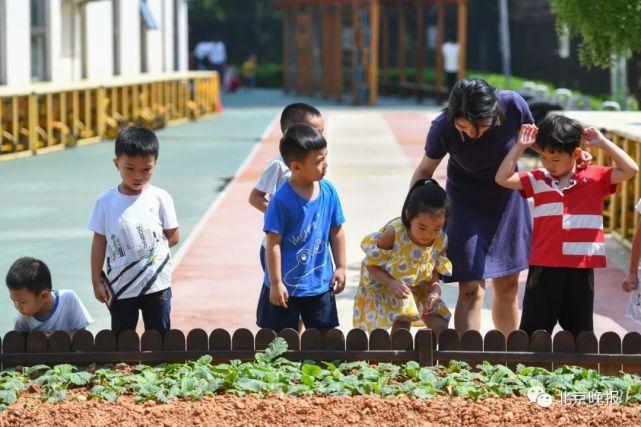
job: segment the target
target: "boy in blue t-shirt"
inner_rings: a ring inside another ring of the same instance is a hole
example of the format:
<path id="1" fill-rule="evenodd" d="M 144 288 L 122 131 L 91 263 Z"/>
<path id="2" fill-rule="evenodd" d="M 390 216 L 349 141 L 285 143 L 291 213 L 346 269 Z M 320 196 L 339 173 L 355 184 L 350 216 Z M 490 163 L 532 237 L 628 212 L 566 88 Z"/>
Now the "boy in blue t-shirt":
<path id="1" fill-rule="evenodd" d="M 278 331 L 287 328 L 297 329 L 298 318 L 302 318 L 305 328 L 328 329 L 338 326 L 338 319 L 335 296 L 344 289 L 346 261 L 344 232 L 342 226 L 344 218 L 339 198 L 333 185 L 323 178 L 327 170 L 327 143 L 321 134 L 308 124 L 297 124 L 290 127 L 280 141 L 280 152 L 291 173 L 291 177 L 278 190 L 270 202 L 265 217 L 266 248 L 267 270 L 257 309 L 257 326 Z M 337 267 L 334 271 L 332 258 Z"/>

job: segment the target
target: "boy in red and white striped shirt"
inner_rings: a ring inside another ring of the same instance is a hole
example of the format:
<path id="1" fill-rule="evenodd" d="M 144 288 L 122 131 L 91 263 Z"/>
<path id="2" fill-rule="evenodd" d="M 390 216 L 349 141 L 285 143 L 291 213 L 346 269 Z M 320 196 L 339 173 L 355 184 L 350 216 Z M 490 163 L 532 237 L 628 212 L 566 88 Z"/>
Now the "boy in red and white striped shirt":
<path id="1" fill-rule="evenodd" d="M 633 159 L 594 128 L 584 128 L 575 120 L 559 115 L 547 116 L 538 129 L 533 125 L 524 125 L 521 129 L 517 142 L 500 165 L 496 175 L 496 182 L 504 187 L 521 191 L 522 196 L 534 198 L 532 245 L 520 329 L 530 334 L 539 329 L 551 332 L 558 321 L 561 327 L 577 335 L 580 331 L 593 331 L 594 268 L 606 267 L 605 244 L 602 215 L 604 198 L 616 192 L 616 185 L 634 176 L 639 170 Z M 581 142 L 586 147 L 601 149 L 611 157 L 616 167 L 589 166 L 580 170 L 575 165 L 581 154 Z M 518 159 L 527 147 L 535 148 L 540 154 L 543 167 L 527 172 L 515 172 Z"/>

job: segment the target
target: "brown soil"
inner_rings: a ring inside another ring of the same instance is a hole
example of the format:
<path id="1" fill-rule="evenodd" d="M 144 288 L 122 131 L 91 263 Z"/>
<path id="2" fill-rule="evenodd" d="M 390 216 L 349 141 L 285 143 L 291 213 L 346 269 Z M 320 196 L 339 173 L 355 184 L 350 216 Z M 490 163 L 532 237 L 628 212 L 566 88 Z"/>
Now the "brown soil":
<path id="1" fill-rule="evenodd" d="M 273 396 L 263 399 L 256 397 L 237 397 L 230 395 L 221 395 L 195 402 L 185 401 L 175 401 L 167 405 L 150 402 L 136 405 L 131 397 L 120 397 L 117 404 L 94 401 L 86 401 L 83 395 L 77 394 L 60 404 L 42 404 L 34 394 L 24 396 L 16 403 L 0 414 L 0 425 L 40 426 L 89 425 L 93 426 L 116 425 L 132 426 L 215 425 L 253 425 L 257 426 L 278 425 L 311 425 L 315 426 L 358 425 L 483 425 L 573 425 L 614 426 L 641 425 L 641 406 L 595 406 L 565 407 L 556 402 L 549 408 L 542 408 L 524 398 L 492 399 L 476 402 L 460 398 L 436 398 L 429 400 L 410 398 L 379 398 L 367 396 L 351 397 L 322 397 L 300 398 L 281 396 Z"/>

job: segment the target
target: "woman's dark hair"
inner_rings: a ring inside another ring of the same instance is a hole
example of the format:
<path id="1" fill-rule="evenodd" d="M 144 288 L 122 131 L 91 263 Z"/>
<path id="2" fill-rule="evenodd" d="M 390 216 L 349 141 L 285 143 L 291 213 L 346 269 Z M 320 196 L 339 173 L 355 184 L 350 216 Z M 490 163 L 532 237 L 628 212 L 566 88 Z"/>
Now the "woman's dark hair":
<path id="1" fill-rule="evenodd" d="M 576 120 L 561 115 L 553 114 L 547 116 L 540 124 L 537 134 L 536 141 L 537 146 L 542 150 L 552 152 L 564 152 L 571 155 L 580 145 L 583 132 L 583 126 Z"/>
<path id="2" fill-rule="evenodd" d="M 456 84 L 455 84 L 450 93 L 448 104 L 445 109 L 448 118 L 452 123 L 456 119 L 462 118 L 466 119 L 477 128 L 489 119 L 493 120 L 497 118 L 503 122 L 503 114 L 500 110 L 498 92 L 484 80 L 479 78 L 460 79 Z"/>
<path id="3" fill-rule="evenodd" d="M 310 125 L 303 123 L 297 123 L 288 128 L 281 140 L 279 147 L 280 153 L 288 167 L 292 162 L 296 161 L 300 162 L 304 161 L 308 154 L 312 151 L 326 149 L 327 143 L 323 136 L 319 133 Z"/>
<path id="4" fill-rule="evenodd" d="M 403 206 L 401 217 L 403 223 L 406 228 L 409 228 L 411 220 L 421 213 L 426 212 L 432 215 L 438 215 L 443 213 L 447 216 L 449 212 L 450 206 L 446 191 L 433 179 L 421 179 L 414 184 L 409 191 Z"/>

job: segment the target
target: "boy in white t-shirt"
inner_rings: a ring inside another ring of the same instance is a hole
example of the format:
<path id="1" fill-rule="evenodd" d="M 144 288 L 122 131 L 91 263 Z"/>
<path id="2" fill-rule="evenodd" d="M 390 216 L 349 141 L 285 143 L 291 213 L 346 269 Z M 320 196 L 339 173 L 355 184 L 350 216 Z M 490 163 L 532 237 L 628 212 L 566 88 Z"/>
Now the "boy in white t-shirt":
<path id="1" fill-rule="evenodd" d="M 6 277 L 6 284 L 15 307 L 21 313 L 16 317 L 14 329 L 20 332 L 40 331 L 46 333 L 51 333 L 55 331 L 64 331 L 70 333 L 86 328 L 93 320 L 73 290 L 58 290 L 52 291 L 52 283 L 50 271 L 43 261 L 29 257 L 23 257 L 15 261 L 11 266 Z"/>
<path id="2" fill-rule="evenodd" d="M 103 192 L 95 203 L 88 225 L 89 229 L 94 232 L 91 253 L 91 270 L 94 293 L 99 301 L 108 303 L 111 316 L 111 329 L 117 333 L 123 330 L 135 330 L 141 310 L 146 331 L 153 328 L 163 334 L 170 329 L 171 287 L 171 263 L 170 248 L 179 242 L 179 227 L 172 197 L 163 189 L 149 185 L 158 158 L 159 144 L 156 135 L 151 131 L 142 127 L 127 127 L 120 132 L 115 142 L 115 156 L 114 163 L 122 179 L 120 184 Z M 106 266 L 106 273 L 103 277 L 103 266 Z"/>
<path id="3" fill-rule="evenodd" d="M 263 172 L 249 195 L 249 203 L 254 207 L 265 214 L 270 200 L 276 191 L 290 177 L 291 172 L 283 160 L 282 156 L 278 156 L 269 163 Z M 319 110 L 309 104 L 301 103 L 294 103 L 285 107 L 281 114 L 280 121 L 280 125 L 283 135 L 289 127 L 295 124 L 304 123 L 308 124 L 313 127 L 322 135 L 324 131 L 324 123 L 323 118 Z M 260 250 L 260 261 L 264 272 L 265 270 L 265 243 L 264 238 Z"/>

